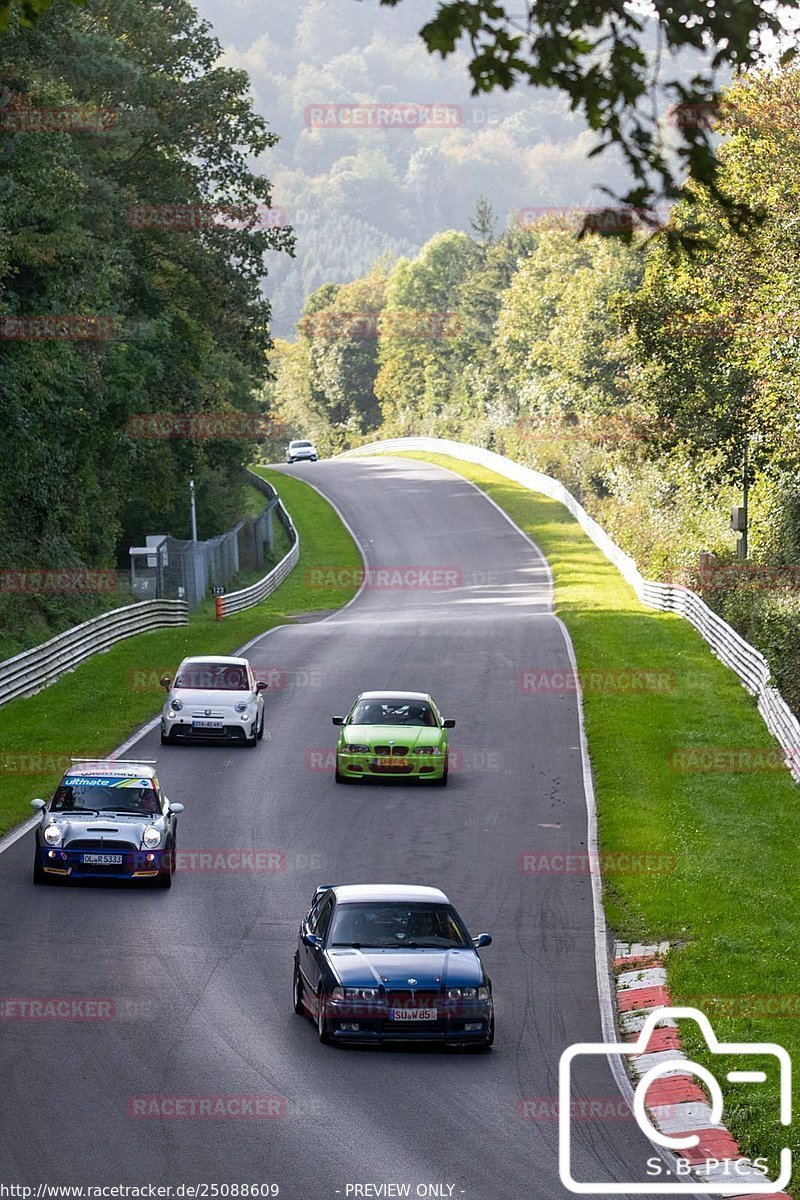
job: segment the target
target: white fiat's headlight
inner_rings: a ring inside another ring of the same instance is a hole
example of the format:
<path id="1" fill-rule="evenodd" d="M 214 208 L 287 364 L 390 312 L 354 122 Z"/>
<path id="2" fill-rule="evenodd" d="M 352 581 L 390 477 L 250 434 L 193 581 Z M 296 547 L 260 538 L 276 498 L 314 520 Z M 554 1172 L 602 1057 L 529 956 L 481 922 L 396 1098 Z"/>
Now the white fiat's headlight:
<path id="1" fill-rule="evenodd" d="M 43 835 L 46 842 L 52 846 L 58 845 L 62 837 L 62 832 L 60 827 L 55 823 L 50 823 L 44 830 Z"/>
<path id="2" fill-rule="evenodd" d="M 143 835 L 143 841 L 145 846 L 151 849 L 155 848 L 161 840 L 161 833 L 155 826 L 150 826 L 145 829 Z"/>
<path id="3" fill-rule="evenodd" d="M 249 703 L 245 701 L 240 701 L 235 704 L 235 711 L 238 713 L 244 713 L 248 711 Z"/>
<path id="4" fill-rule="evenodd" d="M 175 711 L 181 711 L 183 708 L 183 701 L 178 698 L 174 698 L 170 700 L 170 707 Z"/>

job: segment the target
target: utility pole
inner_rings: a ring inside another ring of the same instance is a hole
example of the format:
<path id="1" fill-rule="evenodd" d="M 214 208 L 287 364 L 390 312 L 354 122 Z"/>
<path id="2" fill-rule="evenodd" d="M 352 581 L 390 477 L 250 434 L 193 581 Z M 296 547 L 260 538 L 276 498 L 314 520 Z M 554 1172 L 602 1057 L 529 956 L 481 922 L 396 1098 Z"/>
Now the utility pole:
<path id="1" fill-rule="evenodd" d="M 743 560 L 747 560 L 748 552 L 748 509 L 749 475 L 748 450 L 749 441 L 746 436 L 744 444 L 743 455 L 742 488 L 742 504 L 744 512 L 744 518 L 743 527 L 738 545 L 739 555 Z"/>
<path id="2" fill-rule="evenodd" d="M 192 477 L 189 481 L 190 502 L 191 516 L 192 541 L 197 543 L 197 528 L 194 479 Z"/>

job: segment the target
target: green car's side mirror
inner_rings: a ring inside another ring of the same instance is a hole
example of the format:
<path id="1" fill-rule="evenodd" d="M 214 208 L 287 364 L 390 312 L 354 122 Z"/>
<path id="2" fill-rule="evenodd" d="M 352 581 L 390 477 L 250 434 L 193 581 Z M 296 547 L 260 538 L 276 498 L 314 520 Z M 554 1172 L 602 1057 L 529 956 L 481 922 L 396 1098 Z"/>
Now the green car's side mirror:
<path id="1" fill-rule="evenodd" d="M 456 723 L 455 719 L 443 719 L 443 727 L 449 729 L 454 728 Z"/>
<path id="2" fill-rule="evenodd" d="M 345 717 L 341 716 L 332 716 L 332 723 L 337 726 L 343 726 L 345 723 Z"/>

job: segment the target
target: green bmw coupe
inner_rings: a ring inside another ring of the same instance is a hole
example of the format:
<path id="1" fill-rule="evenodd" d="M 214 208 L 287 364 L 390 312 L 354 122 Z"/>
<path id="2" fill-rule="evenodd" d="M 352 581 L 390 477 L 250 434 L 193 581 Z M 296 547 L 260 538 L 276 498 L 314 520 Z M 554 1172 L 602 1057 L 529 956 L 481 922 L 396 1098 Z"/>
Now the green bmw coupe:
<path id="1" fill-rule="evenodd" d="M 446 730 L 454 727 L 455 720 L 444 720 L 431 696 L 423 693 L 370 691 L 360 694 L 348 715 L 332 717 L 333 723 L 341 728 L 337 749 L 335 779 L 338 784 L 366 778 L 412 777 L 445 787 L 448 777 L 448 744 Z"/>

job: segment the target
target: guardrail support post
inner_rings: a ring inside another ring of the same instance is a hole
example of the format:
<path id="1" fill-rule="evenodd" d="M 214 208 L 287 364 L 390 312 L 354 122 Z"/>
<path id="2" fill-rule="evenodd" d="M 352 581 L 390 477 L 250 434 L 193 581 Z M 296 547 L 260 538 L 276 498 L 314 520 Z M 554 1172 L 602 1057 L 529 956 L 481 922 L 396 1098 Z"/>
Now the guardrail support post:
<path id="1" fill-rule="evenodd" d="M 216 617 L 217 621 L 221 621 L 224 616 L 224 596 L 216 596 L 215 601 Z"/>

